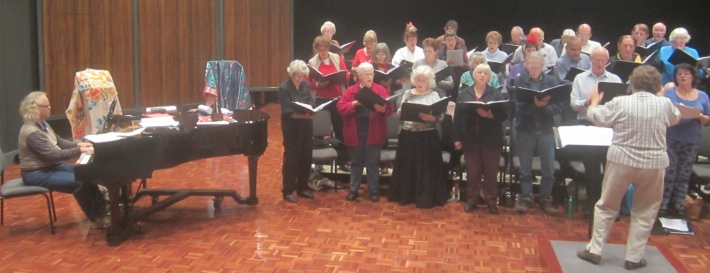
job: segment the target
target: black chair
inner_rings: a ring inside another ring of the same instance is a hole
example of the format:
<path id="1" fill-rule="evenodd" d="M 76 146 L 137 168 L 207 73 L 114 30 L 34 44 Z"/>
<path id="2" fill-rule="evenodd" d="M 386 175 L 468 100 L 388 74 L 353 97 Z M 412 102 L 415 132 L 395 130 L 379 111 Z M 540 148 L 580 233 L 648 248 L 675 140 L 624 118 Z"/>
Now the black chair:
<path id="1" fill-rule="evenodd" d="M 710 126 L 702 126 L 702 137 L 701 144 L 698 151 L 698 158 L 692 168 L 693 170 L 690 181 L 690 188 L 694 190 L 702 196 L 706 201 L 710 196 Z"/>
<path id="2" fill-rule="evenodd" d="M 330 119 L 331 112 L 324 110 L 316 113 L 313 122 L 313 138 L 320 139 L 324 137 L 332 137 L 332 127 Z M 332 147 L 314 147 L 312 152 L 313 158 L 313 163 L 317 164 L 328 165 L 330 166 L 332 172 L 337 172 L 335 165 L 335 161 L 338 156 L 336 149 Z"/>
<path id="3" fill-rule="evenodd" d="M 0 225 L 4 225 L 4 206 L 5 200 L 27 196 L 40 195 L 44 196 L 46 200 L 50 224 L 51 234 L 55 234 L 54 222 L 56 221 L 56 211 L 55 211 L 52 193 L 49 189 L 42 187 L 26 185 L 21 178 L 12 179 L 6 182 L 4 175 L 4 168 L 8 165 L 1 149 L 0 150 Z"/>

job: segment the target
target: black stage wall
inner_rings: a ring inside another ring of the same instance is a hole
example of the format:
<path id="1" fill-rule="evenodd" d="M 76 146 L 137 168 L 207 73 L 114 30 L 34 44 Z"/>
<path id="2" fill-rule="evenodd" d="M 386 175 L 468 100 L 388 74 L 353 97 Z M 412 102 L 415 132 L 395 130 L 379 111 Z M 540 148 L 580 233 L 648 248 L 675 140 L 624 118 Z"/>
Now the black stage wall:
<path id="1" fill-rule="evenodd" d="M 311 46 L 314 38 L 320 34 L 320 26 L 328 19 L 336 24 L 335 39 L 342 43 L 356 40 L 357 42 L 351 53 L 362 46 L 362 39 L 365 32 L 370 29 L 375 30 L 378 35 L 378 40 L 389 45 L 392 55 L 398 49 L 404 46 L 402 36 L 406 23 L 411 21 L 418 28 L 419 46 L 425 37 L 437 37 L 443 33 L 443 26 L 451 18 L 459 23 L 459 36 L 465 39 L 469 50 L 476 46 L 483 50 L 485 46 L 485 36 L 488 31 L 496 30 L 502 34 L 505 42 L 509 41 L 511 28 L 516 25 L 521 26 L 527 35 L 530 28 L 537 26 L 545 30 L 545 41 L 548 42 L 559 37 L 565 28 L 575 29 L 582 23 L 591 24 L 593 31 L 592 39 L 603 44 L 610 41 L 613 46 L 621 35 L 630 34 L 632 27 L 638 23 L 644 23 L 650 27 L 659 20 L 667 25 L 666 39 L 674 27 L 686 27 L 692 37 L 688 45 L 699 50 L 701 56 L 710 55 L 710 20 L 706 14 L 710 9 L 710 1 L 703 0 L 683 1 L 636 1 L 620 0 L 552 1 L 484 0 L 468 1 L 446 0 L 421 1 L 385 0 L 335 1 L 331 0 L 294 0 L 294 58 L 307 59 L 312 56 Z"/>

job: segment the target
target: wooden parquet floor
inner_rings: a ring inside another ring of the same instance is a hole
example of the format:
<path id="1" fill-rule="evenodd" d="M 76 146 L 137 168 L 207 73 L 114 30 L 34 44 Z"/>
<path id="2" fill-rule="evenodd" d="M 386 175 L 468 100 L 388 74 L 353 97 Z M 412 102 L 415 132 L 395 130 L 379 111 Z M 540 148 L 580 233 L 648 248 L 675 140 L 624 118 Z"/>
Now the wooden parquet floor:
<path id="1" fill-rule="evenodd" d="M 272 116 L 269 122 L 269 147 L 259 161 L 258 174 L 258 206 L 239 205 L 225 198 L 221 211 L 214 211 L 210 197 L 192 197 L 150 217 L 140 234 L 135 234 L 118 247 L 107 247 L 105 240 L 105 230 L 92 229 L 70 194 L 55 194 L 58 218 L 56 235 L 50 235 L 45 205 L 40 197 L 28 197 L 6 201 L 5 225 L 0 228 L 0 272 L 333 272 L 550 272 L 540 247 L 539 239 L 586 241 L 587 225 L 580 212 L 570 219 L 564 216 L 550 217 L 533 208 L 528 215 L 516 215 L 512 209 L 501 208 L 501 215 L 490 215 L 482 208 L 472 213 L 464 213 L 460 204 L 452 204 L 428 210 L 416 209 L 413 205 L 403 206 L 383 200 L 375 204 L 361 197 L 354 204 L 345 200 L 346 190 L 318 192 L 314 201 L 302 199 L 298 204 L 285 203 L 281 198 L 281 181 L 282 141 L 278 105 L 270 104 L 261 109 Z M 247 160 L 241 155 L 190 162 L 171 169 L 156 171 L 148 185 L 152 188 L 233 188 L 247 195 Z M 691 272 L 710 272 L 710 220 L 694 221 L 696 236 L 652 236 L 649 244 L 666 247 Z M 630 219 L 624 218 L 615 225 L 609 243 L 625 243 Z M 18 166 L 12 165 L 6 172 L 7 178 L 19 177 Z M 149 200 L 139 200 L 138 206 L 145 205 Z"/>

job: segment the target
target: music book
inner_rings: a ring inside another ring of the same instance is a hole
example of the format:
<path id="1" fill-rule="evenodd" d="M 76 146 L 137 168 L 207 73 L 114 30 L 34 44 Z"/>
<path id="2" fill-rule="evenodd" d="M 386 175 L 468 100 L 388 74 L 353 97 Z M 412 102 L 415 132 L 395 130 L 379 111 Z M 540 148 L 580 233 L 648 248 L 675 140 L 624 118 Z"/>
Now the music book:
<path id="1" fill-rule="evenodd" d="M 573 85 L 567 84 L 560 85 L 541 90 L 539 91 L 520 87 L 516 87 L 515 92 L 516 98 L 521 101 L 527 103 L 534 103 L 533 97 L 537 97 L 539 101 L 540 100 L 549 95 L 550 97 L 549 103 L 569 102 L 570 92 Z"/>
<path id="2" fill-rule="evenodd" d="M 474 111 L 477 109 L 490 110 L 494 110 L 508 112 L 511 104 L 511 100 L 503 100 L 499 101 L 492 101 L 486 102 L 478 101 L 456 102 L 456 111 Z"/>
<path id="3" fill-rule="evenodd" d="M 613 132 L 612 128 L 593 126 L 576 125 L 574 126 L 565 126 L 555 127 L 554 131 L 558 148 L 565 147 L 569 145 L 580 146 L 609 146 L 612 144 Z"/>
<path id="4" fill-rule="evenodd" d="M 702 57 L 697 59 L 690 55 L 684 51 L 676 48 L 668 59 L 668 62 L 674 65 L 677 65 L 682 63 L 686 63 L 694 67 L 698 64 L 700 64 L 704 67 L 708 67 L 710 64 L 710 56 Z"/>
<path id="5" fill-rule="evenodd" d="M 501 50 L 507 54 L 513 54 L 521 45 L 512 44 L 510 43 L 505 43 L 507 44 L 503 44 L 500 49 Z"/>
<path id="6" fill-rule="evenodd" d="M 604 96 L 599 104 L 602 105 L 612 100 L 615 96 L 628 95 L 629 84 L 609 82 L 599 82 L 597 87 L 599 92 L 604 94 Z"/>
<path id="7" fill-rule="evenodd" d="M 397 97 L 403 94 L 403 93 L 396 94 L 385 98 L 374 92 L 371 88 L 363 87 L 358 92 L 355 96 L 355 100 L 359 101 L 362 105 L 366 107 L 371 111 L 377 111 L 374 107 L 375 104 L 383 106 L 389 101 L 391 101 Z"/>
<path id="8" fill-rule="evenodd" d="M 346 71 L 344 70 L 339 71 L 324 75 L 321 72 L 314 68 L 309 64 L 309 76 L 313 79 L 317 81 L 328 81 L 329 85 L 340 84 L 346 84 L 347 82 Z"/>
<path id="9" fill-rule="evenodd" d="M 82 153 L 75 163 L 75 165 L 85 165 L 89 163 L 92 157 L 93 156 L 86 153 Z"/>
<path id="10" fill-rule="evenodd" d="M 443 80 L 450 76 L 452 76 L 452 72 L 451 67 L 447 67 L 440 70 L 435 73 L 435 80 L 437 84 Z"/>
<path id="11" fill-rule="evenodd" d="M 503 62 L 500 62 L 488 61 L 488 65 L 490 66 L 492 72 L 497 74 L 502 72 L 505 70 L 505 66 L 512 61 L 514 54 L 510 53 Z"/>
<path id="12" fill-rule="evenodd" d="M 400 64 L 398 65 L 401 67 L 405 67 L 408 71 L 412 71 L 411 70 L 414 64 L 412 62 L 405 60 L 401 60 Z"/>
<path id="13" fill-rule="evenodd" d="M 661 40 L 661 41 L 656 42 L 643 46 L 636 45 L 635 49 L 635 53 L 639 54 L 642 58 L 646 58 L 645 57 L 650 55 L 661 48 L 662 42 L 665 40 Z"/>
<path id="14" fill-rule="evenodd" d="M 699 117 L 701 113 L 701 109 L 693 107 L 687 106 L 681 103 L 677 103 L 675 106 L 677 107 L 681 114 L 681 118 L 684 119 L 688 119 L 697 118 Z"/>
<path id="15" fill-rule="evenodd" d="M 466 53 L 468 57 L 468 59 L 471 59 L 472 55 L 475 51 L 477 48 L 478 47 L 474 47 L 474 48 Z"/>
<path id="16" fill-rule="evenodd" d="M 401 106 L 400 120 L 405 121 L 424 122 L 419 116 L 420 112 L 421 113 L 436 115 L 440 114 L 445 113 L 447 108 L 449 97 L 444 97 L 429 105 L 407 102 L 403 102 Z"/>
<path id="17" fill-rule="evenodd" d="M 307 113 L 309 114 L 313 114 L 324 109 L 326 107 L 331 103 L 339 99 L 341 97 L 338 97 L 323 103 L 320 105 L 314 108 L 309 104 L 298 102 L 293 102 L 292 106 L 295 112 L 301 114 Z"/>
<path id="18" fill-rule="evenodd" d="M 385 72 L 379 70 L 375 70 L 374 78 L 374 82 L 379 83 L 388 79 L 399 79 L 407 76 L 408 73 L 411 68 L 409 68 L 409 69 L 405 66 L 400 65 L 392 68 Z"/>
<path id="19" fill-rule="evenodd" d="M 583 70 L 576 67 L 571 67 L 564 79 L 565 80 L 572 82 L 573 82 L 575 77 L 579 74 L 584 72 L 587 70 Z"/>
<path id="20" fill-rule="evenodd" d="M 664 229 L 669 233 L 675 234 L 690 235 L 694 235 L 694 231 L 689 221 L 682 219 L 674 219 L 659 217 L 658 219 Z"/>
<path id="21" fill-rule="evenodd" d="M 341 55 L 347 53 L 351 50 L 355 43 L 355 41 L 351 41 L 351 42 L 343 44 L 339 46 L 336 45 L 331 43 L 329 51 L 333 53 Z"/>
<path id="22" fill-rule="evenodd" d="M 637 63 L 632 61 L 618 60 L 611 62 L 607 65 L 607 70 L 612 73 L 620 77 L 623 82 L 627 82 L 629 77 L 635 68 L 641 65 L 648 64 L 650 65 L 657 57 L 659 51 L 655 51 L 647 56 L 641 63 Z"/>
<path id="23" fill-rule="evenodd" d="M 450 60 L 451 61 L 450 66 L 464 66 L 463 55 L 464 54 L 463 49 L 456 49 L 454 50 L 447 50 L 447 64 Z"/>

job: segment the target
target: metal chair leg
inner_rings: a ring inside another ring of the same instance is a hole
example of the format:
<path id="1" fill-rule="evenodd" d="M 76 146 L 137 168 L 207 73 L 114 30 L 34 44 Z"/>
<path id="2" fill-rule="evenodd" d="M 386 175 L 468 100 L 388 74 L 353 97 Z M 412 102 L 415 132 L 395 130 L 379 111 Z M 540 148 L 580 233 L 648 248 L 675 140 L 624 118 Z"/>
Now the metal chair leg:
<path id="1" fill-rule="evenodd" d="M 54 223 L 54 219 L 52 210 L 53 206 L 53 202 L 49 200 L 51 199 L 50 198 L 47 194 L 43 194 L 43 195 L 45 198 L 47 203 L 48 215 L 50 223 L 51 234 L 54 235 L 55 233 Z"/>
<path id="2" fill-rule="evenodd" d="M 50 191 L 49 194 L 50 201 L 52 212 L 53 217 L 55 222 L 57 221 L 57 218 L 55 206 L 53 199 L 53 191 Z"/>

